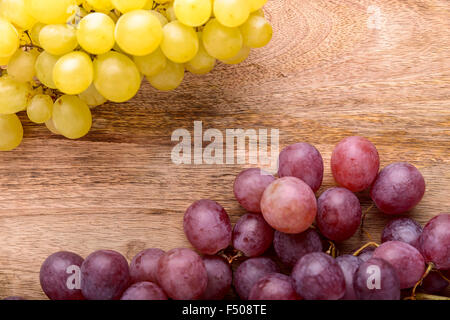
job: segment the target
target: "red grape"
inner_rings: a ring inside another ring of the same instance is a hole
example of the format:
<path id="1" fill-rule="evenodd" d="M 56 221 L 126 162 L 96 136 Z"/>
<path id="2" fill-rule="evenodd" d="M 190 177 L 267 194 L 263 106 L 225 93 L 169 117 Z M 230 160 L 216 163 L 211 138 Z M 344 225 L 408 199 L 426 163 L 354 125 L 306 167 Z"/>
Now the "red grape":
<path id="1" fill-rule="evenodd" d="M 246 214 L 238 220 L 233 230 L 233 235 L 232 244 L 234 248 L 243 252 L 248 257 L 253 257 L 261 255 L 271 246 L 274 236 L 274 230 L 269 226 L 261 215 L 257 214 Z"/>
<path id="2" fill-rule="evenodd" d="M 370 141 L 362 137 L 355 136 L 342 139 L 334 149 L 331 158 L 331 168 L 334 178 L 338 184 L 354 192 L 362 191 L 370 187 L 376 177 L 379 170 L 380 161 L 377 149 Z"/>
<path id="3" fill-rule="evenodd" d="M 163 291 L 157 284 L 150 282 L 138 282 L 129 287 L 124 293 L 121 298 L 121 300 L 167 300 L 167 296 Z"/>
<path id="4" fill-rule="evenodd" d="M 420 246 L 420 250 L 425 258 L 426 262 L 433 262 L 437 269 L 445 270 L 450 269 L 450 214 L 443 213 L 432 218 L 426 225 L 419 240 Z"/>
<path id="5" fill-rule="evenodd" d="M 365 262 L 371 259 L 375 250 L 375 248 L 371 247 L 364 249 L 358 256 L 358 258 Z"/>
<path id="6" fill-rule="evenodd" d="M 409 244 L 419 249 L 419 239 L 422 232 L 422 227 L 415 221 L 409 218 L 403 217 L 392 220 L 386 224 L 382 232 L 381 240 L 383 243 L 389 241 L 401 241 Z"/>
<path id="7" fill-rule="evenodd" d="M 364 262 L 359 258 L 352 255 L 343 255 L 336 258 L 336 261 L 339 265 L 344 275 L 346 286 L 346 290 L 345 295 L 341 298 L 344 300 L 356 300 L 356 296 L 353 285 L 354 276 L 358 267 Z"/>
<path id="8" fill-rule="evenodd" d="M 442 277 L 438 272 L 430 272 L 425 278 L 422 283 L 421 287 L 424 292 L 431 294 L 438 294 L 442 292 L 448 287 L 449 283 L 449 282 Z"/>
<path id="9" fill-rule="evenodd" d="M 263 277 L 255 283 L 250 292 L 249 296 L 249 300 L 301 300 L 301 298 L 296 292 L 294 288 L 294 284 L 293 279 L 285 275 L 277 273 L 273 273 Z"/>
<path id="10" fill-rule="evenodd" d="M 296 143 L 283 149 L 279 156 L 279 166 L 278 175 L 279 177 L 292 176 L 300 179 L 310 186 L 313 191 L 314 192 L 318 191 L 322 183 L 324 170 L 324 166 L 322 157 L 319 151 L 313 146 L 307 143 Z"/>
<path id="11" fill-rule="evenodd" d="M 318 199 L 317 225 L 322 234 L 327 238 L 334 241 L 342 241 L 347 239 L 354 235 L 361 223 L 361 218 L 362 212 L 359 200 L 352 192 L 344 188 L 332 188 L 325 191 Z"/>
<path id="12" fill-rule="evenodd" d="M 237 176 L 234 182 L 234 194 L 237 200 L 241 205 L 245 209 L 250 212 L 256 213 L 260 213 L 261 211 L 260 203 L 262 195 L 267 186 L 275 180 L 274 176 L 258 168 L 251 168 L 243 171 Z"/>
<path id="13" fill-rule="evenodd" d="M 302 232 L 309 228 L 315 219 L 317 211 L 317 202 L 314 194 L 310 187 L 300 179 L 293 177 L 283 177 L 273 182 L 266 188 L 261 201 L 261 207 L 264 218 L 273 228 L 281 232 L 293 234 Z"/>
<path id="14" fill-rule="evenodd" d="M 157 269 L 159 260 L 165 253 L 162 249 L 151 248 L 142 251 L 135 256 L 132 260 L 130 264 L 130 275 L 132 283 L 143 282 L 152 282 L 157 283 Z"/>
<path id="15" fill-rule="evenodd" d="M 231 287 L 232 281 L 232 271 L 230 266 L 228 262 L 224 259 L 220 257 L 216 256 L 204 256 L 203 259 L 206 269 L 208 277 L 208 282 L 207 287 L 201 298 L 203 300 L 220 300 L 224 298 L 229 291 Z"/>
<path id="16" fill-rule="evenodd" d="M 382 170 L 378 175 L 370 190 L 370 196 L 378 208 L 383 212 L 387 214 L 400 214 L 408 211 L 415 207 L 421 200 L 425 192 L 425 182 L 421 173 L 411 164 L 404 162 L 398 162 L 389 165 Z"/>

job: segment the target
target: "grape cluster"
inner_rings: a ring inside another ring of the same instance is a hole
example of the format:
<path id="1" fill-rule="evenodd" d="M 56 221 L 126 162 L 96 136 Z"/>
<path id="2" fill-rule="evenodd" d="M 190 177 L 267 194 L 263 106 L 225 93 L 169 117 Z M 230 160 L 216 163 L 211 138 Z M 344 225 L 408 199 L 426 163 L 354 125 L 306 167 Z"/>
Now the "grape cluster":
<path id="1" fill-rule="evenodd" d="M 267 0 L 0 0 L 0 64 L 1 68 L 0 88 L 0 151 L 12 150 L 22 142 L 23 128 L 16 113 L 26 110 L 29 119 L 33 122 L 46 125 L 51 132 L 72 139 L 81 138 L 89 132 L 92 122 L 91 108 L 109 101 L 118 103 L 128 101 L 136 95 L 144 77 L 158 90 L 167 91 L 175 89 L 181 84 L 186 70 L 194 74 L 204 74 L 210 72 L 218 61 L 228 64 L 242 63 L 249 55 L 251 49 L 263 47 L 269 43 L 272 37 L 272 27 L 264 17 L 263 7 Z"/>

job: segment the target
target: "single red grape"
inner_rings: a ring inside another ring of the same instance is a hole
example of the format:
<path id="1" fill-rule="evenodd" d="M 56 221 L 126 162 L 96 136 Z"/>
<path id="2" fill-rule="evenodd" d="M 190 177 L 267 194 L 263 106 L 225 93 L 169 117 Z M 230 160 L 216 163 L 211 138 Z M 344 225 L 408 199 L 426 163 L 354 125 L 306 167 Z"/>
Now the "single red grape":
<path id="1" fill-rule="evenodd" d="M 156 284 L 151 282 L 138 282 L 129 287 L 124 293 L 121 298 L 121 300 L 166 300 L 168 299 L 166 295 L 162 289 Z"/>
<path id="2" fill-rule="evenodd" d="M 207 287 L 201 298 L 203 300 L 222 300 L 230 290 L 232 282 L 232 271 L 230 266 L 228 262 L 224 259 L 220 257 L 216 256 L 204 256 L 203 259 L 206 269 L 208 277 L 208 282 Z"/>
<path id="3" fill-rule="evenodd" d="M 273 273 L 263 277 L 255 283 L 250 292 L 249 300 L 301 300 L 301 297 L 297 293 L 294 288 L 294 283 L 293 279 L 285 275 L 277 273 Z"/>
<path id="4" fill-rule="evenodd" d="M 442 277 L 438 272 L 432 271 L 426 276 L 421 285 L 422 290 L 427 293 L 432 294 L 438 294 L 442 292 L 449 286 L 449 282 Z"/>
<path id="5" fill-rule="evenodd" d="M 389 241 L 401 241 L 409 244 L 419 249 L 419 239 L 422 232 L 422 227 L 415 221 L 409 218 L 403 217 L 392 220 L 386 224 L 383 230 L 381 239 L 382 243 Z"/>
<path id="6" fill-rule="evenodd" d="M 266 222 L 260 214 L 246 214 L 238 220 L 233 230 L 233 235 L 232 244 L 234 248 L 243 252 L 248 257 L 253 257 L 262 255 L 272 244 L 274 236 L 274 231 Z"/>
<path id="7" fill-rule="evenodd" d="M 419 240 L 420 246 L 420 250 L 427 262 L 431 262 L 435 265 L 437 269 L 444 270 L 450 269 L 450 214 L 443 213 L 432 218 L 426 225 Z"/>
<path id="8" fill-rule="evenodd" d="M 165 253 L 162 249 L 151 248 L 142 251 L 135 256 L 132 260 L 130 264 L 130 275 L 132 283 L 143 282 L 152 282 L 157 283 L 157 269 L 159 260 Z"/>
<path id="9" fill-rule="evenodd" d="M 354 276 L 358 267 L 364 262 L 360 258 L 352 255 L 348 255 L 337 256 L 336 261 L 339 265 L 344 275 L 346 286 L 346 290 L 345 294 L 342 298 L 342 300 L 357 300 L 356 295 L 354 289 Z"/>

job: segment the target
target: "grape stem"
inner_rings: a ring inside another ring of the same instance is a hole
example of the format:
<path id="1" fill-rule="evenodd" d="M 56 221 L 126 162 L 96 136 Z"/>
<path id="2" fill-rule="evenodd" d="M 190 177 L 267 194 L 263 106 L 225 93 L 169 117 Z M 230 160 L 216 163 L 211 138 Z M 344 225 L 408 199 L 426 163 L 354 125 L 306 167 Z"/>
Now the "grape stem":
<path id="1" fill-rule="evenodd" d="M 376 243 L 371 241 L 372 242 L 369 242 L 365 244 L 360 248 L 353 253 L 354 256 L 358 256 L 363 250 L 370 246 L 379 247 L 379 244 Z"/>
<path id="2" fill-rule="evenodd" d="M 411 293 L 410 299 L 413 300 L 417 299 L 416 296 L 416 292 L 417 288 L 421 285 L 423 281 L 429 273 L 433 270 L 434 266 L 435 265 L 431 262 L 430 262 L 427 267 L 421 278 L 419 280 L 414 286 Z"/>
<path id="3" fill-rule="evenodd" d="M 243 252 L 230 247 L 219 252 L 218 255 L 226 259 L 230 265 L 237 259 L 238 259 L 245 256 Z"/>
<path id="4" fill-rule="evenodd" d="M 373 202 L 367 209 L 363 212 L 361 220 L 361 228 L 363 231 L 365 219 L 367 215 L 374 206 Z"/>
<path id="5" fill-rule="evenodd" d="M 450 300 L 450 298 L 448 297 L 433 295 L 431 295 L 423 293 L 417 293 L 414 298 L 410 297 L 405 298 L 404 300 Z"/>
<path id="6" fill-rule="evenodd" d="M 338 255 L 338 250 L 334 242 L 329 240 L 328 243 L 329 243 L 329 247 L 327 251 L 326 252 L 326 253 L 334 258 L 336 258 Z"/>

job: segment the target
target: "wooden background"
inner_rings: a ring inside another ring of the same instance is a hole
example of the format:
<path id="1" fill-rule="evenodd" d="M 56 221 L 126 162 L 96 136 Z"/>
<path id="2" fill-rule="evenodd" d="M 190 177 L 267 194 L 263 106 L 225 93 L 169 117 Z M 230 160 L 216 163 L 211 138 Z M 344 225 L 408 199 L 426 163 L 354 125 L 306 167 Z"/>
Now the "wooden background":
<path id="1" fill-rule="evenodd" d="M 61 250 L 70 250 L 85 256 L 97 249 L 115 249 L 130 259 L 139 251 L 148 247 L 172 248 L 188 245 L 182 230 L 183 212 L 195 199 L 208 198 L 218 201 L 227 209 L 234 223 L 244 212 L 233 198 L 232 185 L 235 177 L 246 165 L 172 165 L 170 154 L 175 144 L 170 140 L 173 130 L 184 127 L 192 133 L 194 121 L 203 121 L 204 128 L 231 129 L 275 128 L 280 130 L 280 147 L 303 140 L 314 144 L 323 155 L 326 169 L 324 183 L 318 194 L 334 184 L 329 167 L 330 154 L 337 141 L 350 135 L 363 135 L 377 145 L 383 166 L 395 161 L 409 161 L 420 169 L 428 183 L 424 200 L 409 214 L 423 224 L 439 212 L 450 211 L 450 1 L 441 0 L 270 0 L 265 11 L 274 27 L 274 39 L 268 47 L 254 51 L 248 61 L 238 66 L 220 66 L 208 76 L 187 76 L 183 85 L 173 93 L 160 93 L 145 84 L 135 100 L 122 104 L 109 104 L 95 109 L 93 128 L 89 135 L 78 141 L 70 141 L 49 133 L 45 127 L 33 125 L 24 119 L 25 138 L 19 149 L 0 155 L 0 297 L 19 295 L 29 298 L 43 298 L 38 277 L 40 265 L 49 254 Z M 366 219 L 367 230 L 375 240 L 379 239 L 381 229 L 388 219 L 373 208 Z M 358 234 L 338 246 L 344 252 L 349 252 L 368 240 L 364 234 Z M 364 210 L 371 205 L 366 193 L 360 196 Z"/>

